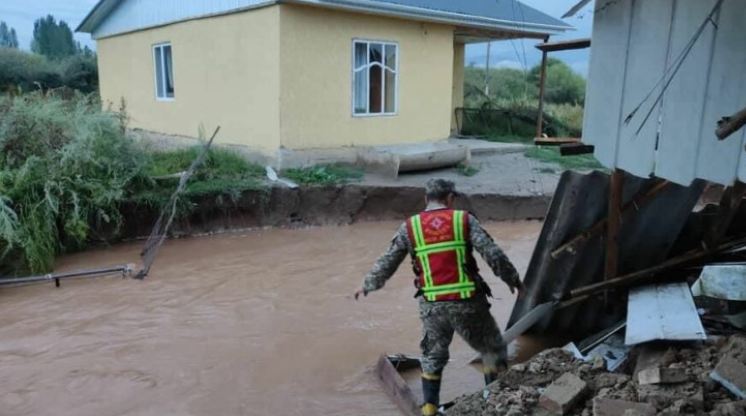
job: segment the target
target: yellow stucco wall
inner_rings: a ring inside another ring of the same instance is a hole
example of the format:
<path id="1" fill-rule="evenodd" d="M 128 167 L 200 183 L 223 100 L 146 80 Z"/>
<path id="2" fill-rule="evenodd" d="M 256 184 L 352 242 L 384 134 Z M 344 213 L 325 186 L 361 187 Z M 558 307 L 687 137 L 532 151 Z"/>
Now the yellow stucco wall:
<path id="1" fill-rule="evenodd" d="M 98 40 L 97 44 L 99 65 L 101 96 L 105 107 L 111 102 L 117 108 L 121 97 L 125 98 L 131 119 L 131 126 L 164 133 L 197 136 L 200 123 L 210 134 L 217 124 L 222 128 L 217 140 L 224 143 L 244 144 L 267 153 L 273 152 L 280 146 L 279 127 L 279 28 L 280 6 L 273 6 L 247 12 L 185 22 Z M 157 101 L 155 95 L 154 67 L 152 45 L 171 41 L 173 58 L 175 99 L 171 101 Z"/>
<path id="2" fill-rule="evenodd" d="M 465 71 L 464 67 L 465 61 L 465 45 L 462 43 L 456 43 L 454 46 L 453 73 L 452 98 L 451 121 L 451 128 L 452 132 L 457 132 L 457 123 L 455 115 L 455 109 L 459 107 L 463 107 L 464 97 L 464 75 Z"/>
<path id="3" fill-rule="evenodd" d="M 379 145 L 442 139 L 448 137 L 451 125 L 454 38 L 453 27 L 292 5 L 282 5 L 280 14 L 281 122 L 280 132 L 282 146 L 292 149 L 336 147 L 354 145 Z M 352 117 L 352 41 L 356 38 L 397 42 L 399 46 L 399 113 L 391 116 Z"/>

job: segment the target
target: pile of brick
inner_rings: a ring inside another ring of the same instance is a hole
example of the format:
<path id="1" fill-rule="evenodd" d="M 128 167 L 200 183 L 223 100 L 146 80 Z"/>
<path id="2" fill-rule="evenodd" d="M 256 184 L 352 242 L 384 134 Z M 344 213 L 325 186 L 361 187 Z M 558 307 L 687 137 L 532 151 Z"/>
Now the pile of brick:
<path id="1" fill-rule="evenodd" d="M 545 415 L 549 414 L 595 416 L 672 415 L 684 414 L 720 416 L 746 416 L 746 337 L 737 335 L 729 337 L 712 338 L 705 342 L 693 344 L 647 344 L 636 347 L 630 354 L 627 364 L 613 373 L 607 372 L 603 358 L 586 361 L 576 359 L 571 353 L 558 349 L 547 350 L 525 363 L 514 365 L 484 391 L 461 397 L 446 415 L 478 416 L 492 416 Z"/>

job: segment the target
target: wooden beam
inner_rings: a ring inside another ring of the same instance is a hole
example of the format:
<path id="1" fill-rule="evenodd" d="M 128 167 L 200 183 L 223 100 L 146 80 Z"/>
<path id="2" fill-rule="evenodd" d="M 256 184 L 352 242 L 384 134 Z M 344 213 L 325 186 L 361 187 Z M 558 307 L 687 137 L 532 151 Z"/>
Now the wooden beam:
<path id="1" fill-rule="evenodd" d="M 578 244 L 603 233 L 606 230 L 608 217 L 597 222 L 592 226 L 574 237 L 551 252 L 552 258 L 556 259 L 562 254 L 567 251 L 571 251 Z M 647 191 L 638 193 L 633 199 L 622 206 L 622 215 L 633 209 L 638 210 L 652 200 L 662 191 L 671 184 L 663 179 Z"/>
<path id="2" fill-rule="evenodd" d="M 731 249 L 746 246 L 746 238 L 741 238 L 719 245 L 716 249 L 709 250 L 702 248 L 691 250 L 681 255 L 663 262 L 653 267 L 635 272 L 606 281 L 592 284 L 571 290 L 568 299 L 596 294 L 609 289 L 619 287 L 629 286 L 646 281 L 645 282 L 662 273 L 708 257 L 714 253 L 724 252 Z"/>
<path id="3" fill-rule="evenodd" d="M 404 415 L 409 416 L 420 416 L 420 411 L 416 397 L 389 359 L 387 355 L 383 354 L 380 357 L 376 366 L 376 373 L 382 385 L 385 392 L 389 397 L 397 406 Z"/>
<path id="4" fill-rule="evenodd" d="M 590 154 L 594 152 L 595 147 L 592 145 L 588 145 L 581 143 L 571 143 L 567 144 L 560 144 L 560 154 L 563 156 L 570 156 L 575 155 Z"/>
<path id="5" fill-rule="evenodd" d="M 533 144 L 543 146 L 559 146 L 565 144 L 574 144 L 581 143 L 581 138 L 561 137 L 536 137 Z"/>
<path id="6" fill-rule="evenodd" d="M 718 123 L 718 127 L 716 130 L 716 134 L 719 140 L 723 140 L 725 139 L 745 125 L 746 125 L 746 108 L 729 117 L 723 117 Z"/>
<path id="7" fill-rule="evenodd" d="M 547 52 L 543 50 L 541 64 L 539 86 L 538 109 L 537 123 L 536 128 L 536 138 L 541 138 L 543 135 L 543 112 L 544 102 L 545 88 L 547 65 Z M 547 43 L 549 39 L 548 35 L 543 42 Z"/>
<path id="8" fill-rule="evenodd" d="M 577 39 L 553 42 L 547 42 L 535 45 L 536 48 L 544 52 L 551 52 L 569 50 L 579 49 L 583 49 L 587 48 L 591 46 L 591 38 L 583 38 L 581 39 Z"/>
<path id="9" fill-rule="evenodd" d="M 622 205 L 624 177 L 624 172 L 619 169 L 615 169 L 610 178 L 610 189 L 608 211 L 606 249 L 604 280 L 607 281 L 617 277 L 618 269 L 619 246 L 618 239 L 621 222 Z M 605 293 L 605 304 L 608 299 L 608 293 Z"/>

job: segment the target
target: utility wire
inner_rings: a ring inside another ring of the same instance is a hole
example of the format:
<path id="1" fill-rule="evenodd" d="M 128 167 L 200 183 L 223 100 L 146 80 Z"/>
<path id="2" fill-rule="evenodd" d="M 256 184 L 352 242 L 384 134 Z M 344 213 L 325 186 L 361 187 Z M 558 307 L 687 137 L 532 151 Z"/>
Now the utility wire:
<path id="1" fill-rule="evenodd" d="M 635 132 L 636 137 L 648 121 L 657 106 L 681 67 L 707 26 L 711 22 L 717 31 L 717 25 L 713 22 L 713 17 L 721 7 L 723 0 L 718 1 L 699 27 L 693 36 L 679 55 L 674 61 L 674 63 L 665 70 L 663 75 L 642 100 L 625 118 L 624 123 L 628 125 L 644 104 L 653 94 L 658 87 L 666 81 L 640 125 Z"/>

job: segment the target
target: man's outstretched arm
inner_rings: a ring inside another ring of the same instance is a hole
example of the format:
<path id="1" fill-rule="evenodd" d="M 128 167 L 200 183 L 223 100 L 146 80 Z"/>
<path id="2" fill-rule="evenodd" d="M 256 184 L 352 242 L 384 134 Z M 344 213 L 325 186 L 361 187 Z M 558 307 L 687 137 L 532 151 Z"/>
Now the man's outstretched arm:
<path id="1" fill-rule="evenodd" d="M 479 222 L 473 215 L 469 215 L 470 240 L 473 247 L 481 255 L 495 275 L 499 277 L 511 288 L 511 293 L 515 289 L 522 290 L 523 286 L 518 273 L 514 266 L 488 233 L 484 230 Z"/>
<path id="2" fill-rule="evenodd" d="M 406 224 L 402 224 L 391 241 L 391 245 L 385 253 L 378 258 L 370 272 L 366 276 L 363 283 L 362 290 L 356 293 L 356 298 L 361 293 L 365 295 L 369 292 L 377 290 L 383 287 L 388 279 L 395 273 L 399 266 L 408 254 L 408 240 Z"/>

